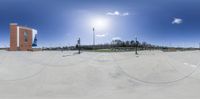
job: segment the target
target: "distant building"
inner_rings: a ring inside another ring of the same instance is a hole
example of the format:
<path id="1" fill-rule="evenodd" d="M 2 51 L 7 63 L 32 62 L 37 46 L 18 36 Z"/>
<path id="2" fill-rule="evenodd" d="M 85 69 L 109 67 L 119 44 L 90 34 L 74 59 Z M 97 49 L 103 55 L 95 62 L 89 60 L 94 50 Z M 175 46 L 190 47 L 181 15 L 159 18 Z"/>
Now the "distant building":
<path id="1" fill-rule="evenodd" d="M 111 44 L 114 45 L 120 45 L 124 43 L 120 40 L 116 39 L 117 40 L 112 40 Z"/>
<path id="2" fill-rule="evenodd" d="M 32 50 L 32 46 L 36 46 L 37 40 L 36 36 L 37 34 L 37 30 L 27 27 L 22 26 L 18 26 L 17 23 L 11 23 L 10 26 L 10 51 L 28 51 Z"/>

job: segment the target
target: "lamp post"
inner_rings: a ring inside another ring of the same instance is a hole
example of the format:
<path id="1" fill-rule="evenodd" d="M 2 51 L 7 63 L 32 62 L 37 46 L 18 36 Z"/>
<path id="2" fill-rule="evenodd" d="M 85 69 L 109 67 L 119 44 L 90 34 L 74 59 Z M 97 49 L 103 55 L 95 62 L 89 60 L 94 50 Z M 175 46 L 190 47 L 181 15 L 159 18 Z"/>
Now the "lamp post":
<path id="1" fill-rule="evenodd" d="M 137 37 L 135 38 L 136 42 L 136 45 L 135 54 L 138 55 L 137 49 L 138 45 Z"/>
<path id="2" fill-rule="evenodd" d="M 95 28 L 93 26 L 93 50 L 95 47 Z"/>
<path id="3" fill-rule="evenodd" d="M 137 38 L 139 33 L 135 33 L 134 38 L 135 36 L 135 54 L 138 55 L 138 51 L 139 43 Z"/>
<path id="4" fill-rule="evenodd" d="M 81 42 L 79 37 L 78 41 L 78 45 L 77 43 L 78 47 L 78 52 L 80 55 L 81 51 L 80 53 L 81 47 L 81 43 L 79 42 Z"/>
<path id="5" fill-rule="evenodd" d="M 199 44 L 199 51 L 200 49 L 200 42 Z"/>

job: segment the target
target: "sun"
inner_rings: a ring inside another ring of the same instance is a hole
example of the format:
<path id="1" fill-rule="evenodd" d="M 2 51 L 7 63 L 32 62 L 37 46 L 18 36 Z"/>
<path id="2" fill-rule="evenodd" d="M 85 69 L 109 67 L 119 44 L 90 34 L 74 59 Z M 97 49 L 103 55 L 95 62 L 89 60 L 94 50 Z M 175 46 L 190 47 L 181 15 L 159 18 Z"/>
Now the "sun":
<path id="1" fill-rule="evenodd" d="M 98 18 L 93 18 L 91 21 L 91 26 L 96 29 L 99 30 L 106 30 L 108 28 L 109 24 L 109 20 L 105 18 L 100 17 Z"/>

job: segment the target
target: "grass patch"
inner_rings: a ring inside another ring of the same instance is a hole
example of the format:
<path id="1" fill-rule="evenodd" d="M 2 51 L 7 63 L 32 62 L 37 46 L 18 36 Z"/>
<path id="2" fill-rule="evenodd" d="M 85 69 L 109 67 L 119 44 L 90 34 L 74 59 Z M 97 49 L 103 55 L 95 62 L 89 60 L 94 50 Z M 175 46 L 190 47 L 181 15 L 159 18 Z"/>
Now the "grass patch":
<path id="1" fill-rule="evenodd" d="M 98 50 L 94 50 L 94 52 L 116 52 L 111 49 L 96 49 Z"/>

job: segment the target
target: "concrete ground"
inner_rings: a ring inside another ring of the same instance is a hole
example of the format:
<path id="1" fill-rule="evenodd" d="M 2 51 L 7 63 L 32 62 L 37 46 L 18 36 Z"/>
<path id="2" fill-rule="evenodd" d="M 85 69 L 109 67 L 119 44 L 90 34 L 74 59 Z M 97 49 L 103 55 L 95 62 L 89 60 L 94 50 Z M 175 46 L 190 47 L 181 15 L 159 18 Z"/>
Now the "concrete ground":
<path id="1" fill-rule="evenodd" d="M 14 52 L 0 51 L 0 99 L 199 99 L 200 97 L 200 57 L 200 51 L 171 52 L 151 51 L 145 51 L 139 52 L 139 55 L 135 55 L 134 52 L 114 52 L 108 53 L 88 52 L 84 52 L 79 55 L 72 51 L 66 51 L 62 52 L 58 51 L 24 52 Z"/>

